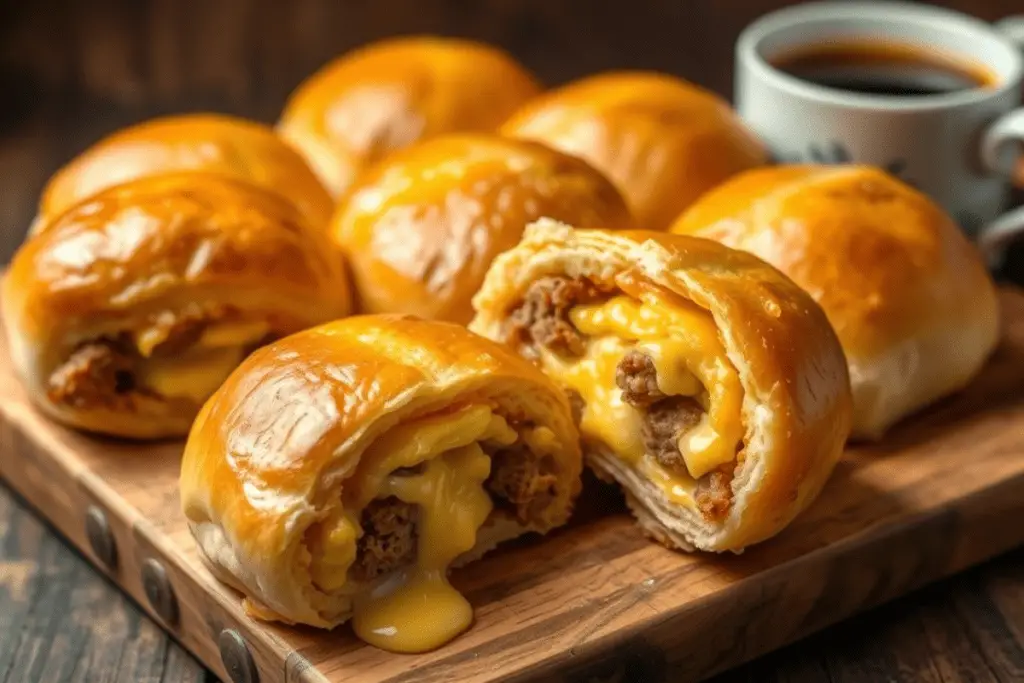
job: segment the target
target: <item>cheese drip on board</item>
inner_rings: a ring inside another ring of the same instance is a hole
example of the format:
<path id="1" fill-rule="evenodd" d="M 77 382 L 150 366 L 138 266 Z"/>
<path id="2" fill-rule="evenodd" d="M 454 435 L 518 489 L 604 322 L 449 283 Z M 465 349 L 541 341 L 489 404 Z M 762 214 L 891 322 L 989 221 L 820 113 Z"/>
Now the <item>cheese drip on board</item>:
<path id="1" fill-rule="evenodd" d="M 354 631 L 364 641 L 386 650 L 408 653 L 423 652 L 437 648 L 464 631 L 472 623 L 473 611 L 467 600 L 449 584 L 447 574 L 448 564 L 475 545 L 477 532 L 492 511 L 492 501 L 482 486 L 490 472 L 490 459 L 477 443 L 449 451 L 427 462 L 423 473 L 411 476 L 391 475 L 382 492 L 419 507 L 417 559 L 413 566 L 399 570 L 374 587 L 369 596 L 357 597 L 353 623 Z"/>
<path id="2" fill-rule="evenodd" d="M 517 433 L 487 405 L 474 405 L 449 413 L 427 417 L 392 429 L 365 452 L 350 488 L 346 488 L 346 506 L 353 510 L 365 506 L 371 499 L 393 497 L 418 507 L 417 552 L 414 564 L 394 571 L 373 584 L 367 593 L 356 596 L 352 625 L 359 638 L 381 649 L 406 653 L 425 652 L 439 647 L 464 631 L 473 621 L 471 604 L 448 583 L 447 569 L 456 558 L 474 547 L 479 529 L 491 514 L 493 504 L 483 485 L 489 475 L 491 462 L 479 443 L 510 445 L 518 439 Z M 346 545 L 327 552 L 315 561 L 312 570 L 318 584 L 338 585 L 333 576 L 344 575 L 353 560 L 354 539 L 344 531 L 351 516 L 341 518 L 338 537 Z M 398 471 L 421 465 L 419 470 Z"/>
<path id="3" fill-rule="evenodd" d="M 576 306 L 570 312 L 571 322 L 588 338 L 582 357 L 566 359 L 541 347 L 541 362 L 546 372 L 563 385 L 577 391 L 585 403 L 580 426 L 585 437 L 603 442 L 621 459 L 631 464 L 666 493 L 675 503 L 690 504 L 696 479 L 736 459 L 736 449 L 744 435 L 741 417 L 743 391 L 737 374 L 728 357 L 711 314 L 695 305 L 684 307 L 675 302 L 661 301 L 646 293 L 640 300 L 622 294 L 600 303 Z M 623 401 L 616 380 L 616 366 L 631 350 L 638 350 L 650 357 L 656 370 L 658 388 L 668 396 L 690 396 L 699 402 L 705 411 L 699 424 L 681 434 L 677 445 L 690 476 L 673 472 L 645 454 L 642 432 L 644 413 Z"/>

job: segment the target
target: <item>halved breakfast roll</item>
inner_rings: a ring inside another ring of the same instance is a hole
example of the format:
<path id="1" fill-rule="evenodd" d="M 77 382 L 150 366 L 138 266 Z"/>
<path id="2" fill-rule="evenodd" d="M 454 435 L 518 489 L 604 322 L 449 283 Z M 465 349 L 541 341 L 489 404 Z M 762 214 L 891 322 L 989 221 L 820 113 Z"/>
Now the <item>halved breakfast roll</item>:
<path id="1" fill-rule="evenodd" d="M 191 172 L 141 179 L 106 190 L 68 210 L 21 246 L 4 278 L 2 293 L 5 326 L 15 366 L 32 400 L 50 416 L 66 424 L 94 432 L 141 439 L 184 435 L 203 402 L 249 352 L 266 341 L 348 314 L 350 297 L 342 262 L 321 230 L 311 227 L 292 203 L 248 185 L 217 176 Z"/>
<path id="2" fill-rule="evenodd" d="M 543 533 L 566 522 L 580 486 L 581 458 L 577 434 L 565 395 L 534 366 L 501 345 L 474 335 L 461 326 L 394 315 L 351 317 L 290 336 L 252 354 L 206 404 L 193 427 L 185 449 L 181 478 L 183 508 L 202 556 L 216 576 L 245 594 L 244 606 L 254 617 L 330 628 L 352 619 L 356 634 L 369 643 L 392 651 L 415 652 L 433 649 L 461 633 L 472 621 L 471 605 L 447 582 L 448 568 L 478 557 L 501 541 L 532 531 Z"/>
<path id="3" fill-rule="evenodd" d="M 627 502 L 646 531 L 665 544 L 685 550 L 736 551 L 776 534 L 817 496 L 839 457 L 850 426 L 851 401 L 848 375 L 841 348 L 821 309 L 788 278 L 755 257 L 706 240 L 648 232 L 577 230 L 549 220 L 530 225 L 521 244 L 496 259 L 473 303 L 478 312 L 469 329 L 508 344 L 541 366 L 576 402 L 586 461 L 600 474 L 615 480 L 626 490 Z"/>

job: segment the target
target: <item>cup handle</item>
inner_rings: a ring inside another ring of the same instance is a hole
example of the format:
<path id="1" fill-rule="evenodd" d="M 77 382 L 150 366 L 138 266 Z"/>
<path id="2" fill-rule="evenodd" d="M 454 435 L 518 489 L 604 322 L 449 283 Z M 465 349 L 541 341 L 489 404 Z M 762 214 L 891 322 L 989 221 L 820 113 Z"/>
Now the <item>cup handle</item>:
<path id="1" fill-rule="evenodd" d="M 1012 15 L 995 22 L 994 28 L 1005 37 L 1022 49 L 1024 49 L 1024 15 Z"/>
<path id="2" fill-rule="evenodd" d="M 1003 115 L 990 125 L 983 137 L 981 153 L 983 164 L 989 172 L 1005 177 L 1009 182 L 1024 186 L 1024 108 L 1020 108 Z M 991 263 L 996 261 L 1000 252 L 1012 241 L 1024 234 L 1024 207 L 1020 207 L 1003 214 L 982 228 L 978 236 L 978 246 Z M 1005 18 L 995 24 L 995 28 L 1024 51 L 1024 14 Z"/>
<path id="3" fill-rule="evenodd" d="M 981 157 L 987 171 L 1013 181 L 1021 150 L 1024 150 L 1024 107 L 1007 113 L 996 120 L 985 132 L 982 141 Z M 978 246 L 990 261 L 997 260 L 998 253 L 1008 244 L 1024 233 L 1024 207 L 1019 207 L 1000 216 L 982 228 L 978 235 Z"/>

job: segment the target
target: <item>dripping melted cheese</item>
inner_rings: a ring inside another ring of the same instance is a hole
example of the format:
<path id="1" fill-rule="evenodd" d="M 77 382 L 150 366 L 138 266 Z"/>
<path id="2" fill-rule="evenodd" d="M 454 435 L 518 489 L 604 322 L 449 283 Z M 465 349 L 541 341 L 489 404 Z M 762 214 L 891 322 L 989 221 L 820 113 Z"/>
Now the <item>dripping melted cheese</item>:
<path id="1" fill-rule="evenodd" d="M 475 547 L 478 531 L 492 511 L 492 502 L 483 485 L 490 473 L 490 460 L 479 444 L 512 445 L 518 434 L 487 405 L 473 405 L 451 413 L 425 418 L 393 428 L 366 450 L 353 477 L 346 481 L 344 509 L 360 510 L 374 498 L 395 497 L 419 508 L 417 554 L 413 565 L 394 571 L 356 594 L 352 628 L 362 640 L 385 650 L 408 653 L 429 651 L 443 645 L 470 626 L 473 616 L 471 605 L 448 583 L 448 568 L 455 559 Z M 311 545 L 313 581 L 324 591 L 344 587 L 348 570 L 356 558 L 356 540 L 359 534 L 358 515 L 343 511 L 315 534 L 318 539 Z M 422 464 L 420 470 L 401 471 Z"/>
<path id="2" fill-rule="evenodd" d="M 615 454 L 661 488 L 669 499 L 681 504 L 691 504 L 695 479 L 736 458 L 736 448 L 743 436 L 741 409 L 743 393 L 736 371 L 729 360 L 711 314 L 693 304 L 685 308 L 676 303 L 660 302 L 649 294 L 639 300 L 622 295 L 598 304 L 576 306 L 569 314 L 574 326 L 589 337 L 582 358 L 566 358 L 541 348 L 541 362 L 546 372 L 562 385 L 577 391 L 585 402 L 580 428 L 585 437 L 606 444 Z M 656 368 L 658 388 L 668 396 L 693 396 L 706 410 L 698 426 L 681 434 L 678 445 L 690 477 L 673 472 L 645 454 L 642 436 L 643 414 L 622 400 L 616 381 L 616 367 L 623 357 L 633 349 L 647 353 Z"/>

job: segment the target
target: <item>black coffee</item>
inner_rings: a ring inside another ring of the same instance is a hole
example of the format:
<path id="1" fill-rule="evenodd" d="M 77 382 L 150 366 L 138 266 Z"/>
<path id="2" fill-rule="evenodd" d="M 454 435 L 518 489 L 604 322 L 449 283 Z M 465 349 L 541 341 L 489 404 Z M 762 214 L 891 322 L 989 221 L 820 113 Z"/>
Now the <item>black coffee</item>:
<path id="1" fill-rule="evenodd" d="M 922 96 L 943 94 L 995 85 L 995 77 L 984 67 L 958 55 L 911 45 L 862 40 L 802 47 L 772 59 L 773 66 L 797 78 L 833 89 L 887 96 Z"/>

